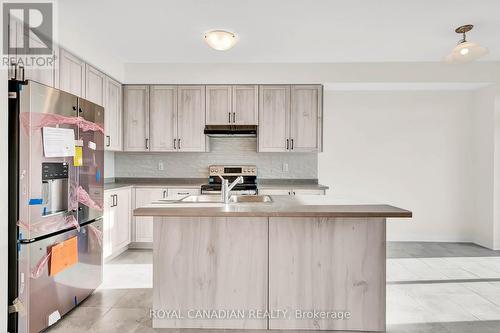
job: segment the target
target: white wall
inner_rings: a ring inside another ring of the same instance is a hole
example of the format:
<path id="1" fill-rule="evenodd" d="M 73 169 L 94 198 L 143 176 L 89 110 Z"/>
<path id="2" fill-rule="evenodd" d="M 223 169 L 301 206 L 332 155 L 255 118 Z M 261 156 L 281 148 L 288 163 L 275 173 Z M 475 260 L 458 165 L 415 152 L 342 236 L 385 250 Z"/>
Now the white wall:
<path id="1" fill-rule="evenodd" d="M 470 188 L 468 181 L 468 163 L 470 159 L 470 107 L 472 94 L 468 92 L 342 92 L 325 91 L 324 104 L 324 152 L 319 155 L 319 182 L 330 185 L 336 193 L 382 203 L 386 203 L 412 210 L 414 214 L 414 219 L 391 219 L 388 225 L 388 240 L 465 241 L 471 241 L 469 230 Z"/>

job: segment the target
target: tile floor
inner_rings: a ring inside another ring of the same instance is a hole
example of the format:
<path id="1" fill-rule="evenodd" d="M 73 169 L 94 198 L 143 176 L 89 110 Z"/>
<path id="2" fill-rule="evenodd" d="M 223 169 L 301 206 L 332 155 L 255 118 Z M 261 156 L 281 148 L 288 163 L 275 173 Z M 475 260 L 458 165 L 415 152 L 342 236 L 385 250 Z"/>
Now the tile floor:
<path id="1" fill-rule="evenodd" d="M 393 242 L 388 244 L 387 275 L 387 332 L 456 333 L 500 333 L 500 251 L 493 251 L 468 243 L 445 243 Z M 200 330 L 152 330 L 148 312 L 152 302 L 152 252 L 145 250 L 129 250 L 105 265 L 103 284 L 94 294 L 47 331 L 51 333 L 60 332 L 68 333 L 91 332 L 121 333 L 136 332 L 183 332 L 192 333 Z"/>

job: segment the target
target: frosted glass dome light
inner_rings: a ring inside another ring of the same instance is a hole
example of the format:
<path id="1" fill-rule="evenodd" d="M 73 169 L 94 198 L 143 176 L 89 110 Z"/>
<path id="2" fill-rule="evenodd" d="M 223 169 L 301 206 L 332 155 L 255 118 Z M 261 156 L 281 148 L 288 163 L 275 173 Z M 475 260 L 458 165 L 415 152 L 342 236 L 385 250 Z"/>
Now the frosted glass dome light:
<path id="1" fill-rule="evenodd" d="M 488 53 L 488 49 L 476 43 L 467 41 L 465 34 L 473 28 L 473 25 L 467 25 L 459 27 L 454 31 L 463 35 L 463 36 L 456 47 L 452 50 L 450 54 L 444 58 L 446 63 L 457 64 L 470 62 L 478 59 Z"/>
<path id="2" fill-rule="evenodd" d="M 212 48 L 216 50 L 223 51 L 227 50 L 233 47 L 237 43 L 238 39 L 237 35 L 235 33 L 223 30 L 212 30 L 205 33 L 204 38 L 207 44 Z"/>

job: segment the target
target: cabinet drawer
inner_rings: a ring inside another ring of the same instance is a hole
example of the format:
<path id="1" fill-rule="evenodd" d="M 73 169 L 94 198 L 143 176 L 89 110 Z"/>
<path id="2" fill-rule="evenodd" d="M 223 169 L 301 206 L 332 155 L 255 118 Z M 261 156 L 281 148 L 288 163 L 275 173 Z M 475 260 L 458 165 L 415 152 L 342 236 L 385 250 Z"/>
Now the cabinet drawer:
<path id="1" fill-rule="evenodd" d="M 199 195 L 200 193 L 200 189 L 196 188 L 169 188 L 167 192 L 167 199 L 173 200 L 177 200 L 190 195 Z"/>

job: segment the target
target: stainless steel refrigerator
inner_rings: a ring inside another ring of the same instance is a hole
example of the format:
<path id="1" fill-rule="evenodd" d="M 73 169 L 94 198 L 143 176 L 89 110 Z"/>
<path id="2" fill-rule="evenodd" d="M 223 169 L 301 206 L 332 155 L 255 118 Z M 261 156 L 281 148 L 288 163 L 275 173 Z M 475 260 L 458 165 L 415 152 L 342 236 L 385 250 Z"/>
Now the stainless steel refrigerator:
<path id="1" fill-rule="evenodd" d="M 45 329 L 88 297 L 102 283 L 102 238 L 104 147 L 104 109 L 100 106 L 68 93 L 31 81 L 10 80 L 9 85 L 9 289 L 9 332 L 32 333 Z"/>

